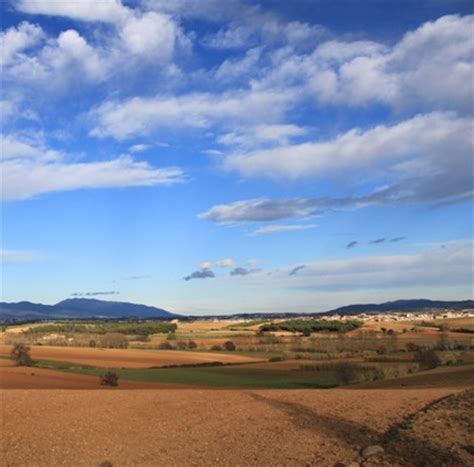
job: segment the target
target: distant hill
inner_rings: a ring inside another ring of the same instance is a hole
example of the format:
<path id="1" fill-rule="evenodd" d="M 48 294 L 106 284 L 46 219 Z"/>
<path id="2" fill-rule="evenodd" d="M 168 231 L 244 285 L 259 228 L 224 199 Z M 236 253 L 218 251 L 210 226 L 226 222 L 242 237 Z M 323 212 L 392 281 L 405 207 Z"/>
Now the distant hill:
<path id="1" fill-rule="evenodd" d="M 323 315 L 354 315 L 363 313 L 392 312 L 409 312 L 434 309 L 455 309 L 474 308 L 474 300 L 452 301 L 440 301 L 424 299 L 409 299 L 407 300 L 399 300 L 377 304 L 358 304 L 345 306 L 323 313 Z"/>
<path id="2" fill-rule="evenodd" d="M 62 319 L 66 318 L 73 319 L 96 318 L 126 318 L 130 317 L 139 318 L 151 318 L 172 319 L 180 317 L 180 316 L 159 308 L 143 305 L 123 302 L 105 301 L 93 299 L 74 298 L 64 300 L 54 305 L 48 305 L 33 303 L 26 301 L 14 303 L 0 302 L 0 319 L 17 319 L 21 320 L 30 319 Z"/>

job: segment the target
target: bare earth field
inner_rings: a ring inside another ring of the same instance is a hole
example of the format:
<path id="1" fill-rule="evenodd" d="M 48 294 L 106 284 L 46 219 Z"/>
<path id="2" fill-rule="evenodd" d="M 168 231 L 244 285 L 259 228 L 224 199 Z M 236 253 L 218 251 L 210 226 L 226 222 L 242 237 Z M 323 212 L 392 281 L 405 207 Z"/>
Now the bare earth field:
<path id="1" fill-rule="evenodd" d="M 11 362 L 4 360 L 0 360 L 0 389 L 76 389 L 103 390 L 106 388 L 100 385 L 97 377 L 38 368 L 12 366 Z M 122 380 L 118 389 L 141 389 L 182 388 L 187 386 L 181 385 L 161 384 L 145 382 L 139 382 Z M 10 363 L 10 365 L 4 365 L 4 362 Z"/>
<path id="2" fill-rule="evenodd" d="M 366 446 L 380 443 L 392 425 L 401 422 L 404 417 L 418 411 L 431 402 L 456 391 L 451 389 L 401 390 L 352 390 L 348 389 L 324 390 L 152 390 L 132 391 L 111 389 L 100 391 L 54 390 L 4 390 L 0 392 L 3 436 L 0 462 L 2 466 L 57 466 L 61 465 L 98 466 L 107 460 L 115 466 L 134 465 L 333 465 L 337 463 L 361 462 L 359 451 Z M 366 465 L 423 465 L 415 462 L 406 463 L 411 452 L 398 445 L 394 436 L 379 463 Z M 417 441 L 415 434 L 406 434 L 419 452 L 417 456 L 429 456 L 436 439 Z M 449 438 L 449 426 L 443 426 L 443 438 Z M 437 445 L 435 453 L 439 454 L 449 448 Z M 428 465 L 436 465 L 427 457 Z"/>
<path id="3" fill-rule="evenodd" d="M 220 354 L 204 352 L 174 351 L 145 350 L 137 349 L 108 349 L 65 347 L 33 346 L 30 351 L 33 359 L 49 360 L 67 362 L 78 364 L 96 366 L 104 368 L 146 368 L 170 365 L 177 365 L 209 362 L 240 363 L 258 361 L 256 358 L 239 355 Z M 9 356 L 12 347 L 7 345 L 0 345 L 0 356 Z"/>

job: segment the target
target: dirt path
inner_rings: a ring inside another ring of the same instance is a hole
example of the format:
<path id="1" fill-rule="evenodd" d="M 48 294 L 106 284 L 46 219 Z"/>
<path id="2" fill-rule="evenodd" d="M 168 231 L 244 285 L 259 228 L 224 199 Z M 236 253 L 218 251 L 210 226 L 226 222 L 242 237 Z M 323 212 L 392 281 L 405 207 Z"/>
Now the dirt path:
<path id="1" fill-rule="evenodd" d="M 200 465 L 316 465 L 332 466 L 338 462 L 360 462 L 359 449 L 378 441 L 391 426 L 401 421 L 406 415 L 417 411 L 430 402 L 456 391 L 448 389 L 405 390 L 219 390 L 189 390 L 82 391 L 72 390 L 4 390 L 0 392 L 3 436 L 1 466 L 71 466 L 98 466 L 106 460 L 115 466 Z"/>

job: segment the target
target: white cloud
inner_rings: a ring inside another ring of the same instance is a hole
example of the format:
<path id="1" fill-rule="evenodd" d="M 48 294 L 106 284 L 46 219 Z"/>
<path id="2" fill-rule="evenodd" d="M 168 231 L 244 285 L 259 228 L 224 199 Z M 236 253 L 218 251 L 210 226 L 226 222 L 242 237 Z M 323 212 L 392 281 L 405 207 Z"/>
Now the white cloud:
<path id="1" fill-rule="evenodd" d="M 472 284 L 473 277 L 472 268 L 472 240 L 455 242 L 448 244 L 443 248 L 435 248 L 416 253 L 396 255 L 375 256 L 319 261 L 309 261 L 295 274 L 288 278 L 288 272 L 294 271 L 299 265 L 290 266 L 274 272 L 270 275 L 263 275 L 259 276 L 261 286 L 303 288 L 313 290 L 347 290 L 366 289 L 364 290 L 404 287 L 416 288 L 422 286 L 458 286 L 462 284 Z"/>
<path id="2" fill-rule="evenodd" d="M 216 266 L 224 268 L 227 267 L 231 267 L 235 265 L 236 264 L 234 259 L 230 258 L 224 258 L 226 259 L 222 259 L 215 262 Z"/>
<path id="3" fill-rule="evenodd" d="M 252 232 L 252 235 L 263 235 L 280 232 L 299 231 L 311 229 L 315 228 L 317 226 L 314 224 L 293 224 L 291 225 L 270 225 L 263 227 L 257 229 Z"/>
<path id="4" fill-rule="evenodd" d="M 32 262 L 40 260 L 43 258 L 43 255 L 37 252 L 21 250 L 12 250 L 0 249 L 0 263 L 4 264 L 7 263 L 17 263 Z"/>
<path id="5" fill-rule="evenodd" d="M 79 0 L 69 1 L 47 0 L 21 0 L 15 4 L 15 8 L 19 11 L 30 14 L 67 17 L 72 19 L 84 21 L 116 22 L 122 20 L 130 14 L 130 10 L 122 5 L 121 0 Z"/>
<path id="6" fill-rule="evenodd" d="M 450 113 L 435 113 L 420 115 L 392 126 L 380 125 L 366 131 L 354 129 L 331 140 L 310 142 L 232 154 L 224 160 L 224 166 L 228 169 L 237 171 L 246 176 L 260 176 L 291 179 L 352 174 L 362 169 L 370 169 L 371 177 L 375 177 L 379 171 L 385 178 L 390 177 L 392 185 L 391 198 L 396 199 L 418 199 L 441 202 L 458 198 L 463 199 L 472 192 L 472 185 L 469 174 L 472 170 L 472 142 L 471 138 L 473 119 L 469 117 L 459 117 Z"/>
<path id="7" fill-rule="evenodd" d="M 129 152 L 133 153 L 137 153 L 145 151 L 151 148 L 151 145 L 147 144 L 137 144 L 129 147 Z"/>
<path id="8" fill-rule="evenodd" d="M 258 264 L 258 260 L 256 258 L 252 258 L 247 260 L 247 264 L 251 265 L 252 266 L 256 266 Z"/>
<path id="9" fill-rule="evenodd" d="M 208 261 L 203 261 L 198 265 L 199 269 L 205 270 L 212 269 L 213 265 L 213 263 Z"/>
<path id="10" fill-rule="evenodd" d="M 41 27 L 25 21 L 19 24 L 18 27 L 11 27 L 0 34 L 1 65 L 5 66 L 14 61 L 26 50 L 39 44 L 45 37 L 45 35 Z"/>
<path id="11" fill-rule="evenodd" d="M 303 199 L 283 200 L 283 201 L 264 199 L 260 198 L 234 202 L 229 204 L 215 205 L 205 212 L 198 215 L 199 218 L 215 222 L 222 223 L 256 222 L 267 221 L 273 221 L 278 219 L 293 218 L 304 218 L 314 216 L 318 209 L 313 200 Z"/>
<path id="12" fill-rule="evenodd" d="M 33 146 L 31 141 L 24 141 L 8 135 L 2 141 L 2 149 L 3 157 L 1 165 L 2 199 L 7 200 L 25 199 L 38 195 L 50 192 L 90 188 L 102 188 L 144 186 L 169 185 L 183 181 L 184 175 L 181 169 L 173 167 L 167 168 L 156 168 L 151 166 L 146 162 L 136 160 L 129 156 L 122 156 L 112 160 L 82 162 L 68 161 L 65 154 L 39 146 Z"/>
<path id="13" fill-rule="evenodd" d="M 150 12 L 138 17 L 131 17 L 123 26 L 120 32 L 120 37 L 125 48 L 134 56 L 144 57 L 152 60 L 161 62 L 168 61 L 172 59 L 175 48 L 176 41 L 180 40 L 183 44 L 186 40 L 180 29 L 170 17 L 152 12 Z"/>
<path id="14" fill-rule="evenodd" d="M 474 70 L 473 65 L 474 44 L 472 40 L 473 16 L 448 15 L 424 24 L 417 29 L 408 33 L 398 42 L 391 46 L 369 41 L 322 41 L 311 54 L 297 54 L 289 48 L 273 51 L 273 65 L 263 71 L 259 86 L 266 87 L 300 84 L 308 96 L 313 96 L 319 104 L 345 106 L 365 106 L 374 102 L 385 103 L 396 109 L 411 109 L 421 106 L 427 109 L 447 109 L 471 111 L 472 86 L 467 85 L 472 79 Z"/>
<path id="15" fill-rule="evenodd" d="M 217 138 L 217 140 L 220 144 L 227 145 L 234 145 L 244 147 L 253 147 L 258 146 L 263 143 L 282 144 L 288 144 L 291 138 L 304 135 L 306 130 L 296 125 L 288 124 L 255 124 L 223 135 Z"/>
<path id="16" fill-rule="evenodd" d="M 181 96 L 157 96 L 153 98 L 143 98 L 137 97 L 120 102 L 116 101 L 108 101 L 102 104 L 91 112 L 91 116 L 97 123 L 91 134 L 100 137 L 111 136 L 119 140 L 124 140 L 132 136 L 148 134 L 161 128 L 205 128 L 217 124 L 241 122 L 250 123 L 274 121 L 281 117 L 295 97 L 293 90 L 271 91 L 238 90 L 216 95 L 208 93 L 194 93 Z"/>

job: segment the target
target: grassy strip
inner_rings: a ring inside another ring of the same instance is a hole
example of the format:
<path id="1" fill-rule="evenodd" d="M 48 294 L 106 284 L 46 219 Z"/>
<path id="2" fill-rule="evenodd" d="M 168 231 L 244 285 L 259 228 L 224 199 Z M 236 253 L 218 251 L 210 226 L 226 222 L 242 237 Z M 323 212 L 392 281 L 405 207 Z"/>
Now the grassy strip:
<path id="1" fill-rule="evenodd" d="M 310 375 L 298 370 L 282 370 L 243 368 L 236 365 L 209 367 L 150 368 L 140 369 L 131 369 L 127 368 L 113 369 L 107 369 L 56 361 L 38 360 L 35 367 L 88 375 L 98 377 L 108 370 L 115 372 L 123 380 L 171 384 L 178 384 L 209 387 L 258 388 L 276 388 L 285 389 L 308 388 L 330 388 L 338 385 L 333 376 L 325 372 Z"/>

